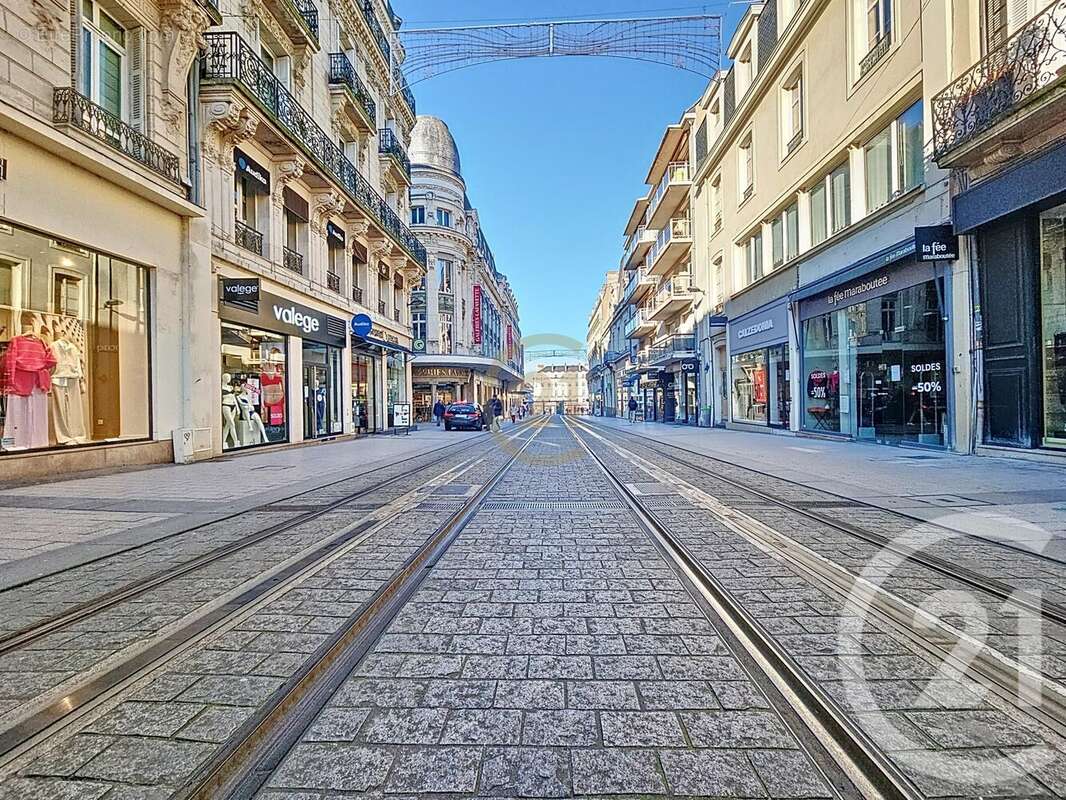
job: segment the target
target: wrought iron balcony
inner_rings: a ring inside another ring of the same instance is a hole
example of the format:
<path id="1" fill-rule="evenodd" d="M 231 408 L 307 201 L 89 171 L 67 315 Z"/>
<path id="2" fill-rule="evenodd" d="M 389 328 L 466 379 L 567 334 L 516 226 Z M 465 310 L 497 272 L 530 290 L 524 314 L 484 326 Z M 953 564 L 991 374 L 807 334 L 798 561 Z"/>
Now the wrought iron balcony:
<path id="1" fill-rule="evenodd" d="M 201 63 L 201 78 L 206 83 L 235 83 L 289 136 L 293 145 L 299 148 L 325 174 L 334 180 L 354 203 L 369 216 L 418 263 L 424 267 L 426 263 L 426 251 L 421 243 L 368 181 L 345 156 L 342 151 L 302 107 L 240 36 L 232 32 L 209 32 L 205 34 L 207 52 Z"/>
<path id="2" fill-rule="evenodd" d="M 887 53 L 891 44 L 891 37 L 890 33 L 884 33 L 874 44 L 866 55 L 860 60 L 859 67 L 859 71 L 860 77 L 867 75 L 881 60 Z"/>
<path id="3" fill-rule="evenodd" d="M 973 141 L 981 134 L 1007 119 L 1055 87 L 1062 87 L 1066 76 L 1066 0 L 1057 0 L 932 99 L 934 158 L 938 160 L 951 151 Z M 1049 117 L 1061 119 L 1061 111 Z"/>
<path id="4" fill-rule="evenodd" d="M 258 255 L 263 255 L 263 234 L 239 220 L 235 220 L 235 243 L 245 249 Z"/>
<path id="5" fill-rule="evenodd" d="M 394 308 L 394 318 L 396 322 L 402 322 L 402 313 L 401 309 L 397 307 L 398 308 Z"/>
<path id="6" fill-rule="evenodd" d="M 327 288 L 338 293 L 341 291 L 341 286 L 340 275 L 328 272 L 326 278 Z"/>
<path id="7" fill-rule="evenodd" d="M 387 128 L 379 130 L 379 152 L 394 159 L 409 180 L 410 178 L 411 166 L 409 158 L 402 145 L 399 139 L 392 130 Z"/>
<path id="8" fill-rule="evenodd" d="M 394 68 L 393 75 L 393 79 L 400 93 L 404 99 L 413 117 L 417 115 L 416 104 L 414 95 L 405 76 L 398 65 Z"/>
<path id="9" fill-rule="evenodd" d="M 286 269 L 298 274 L 303 274 L 303 269 L 304 259 L 303 255 L 287 247 L 283 247 L 283 264 Z"/>
<path id="10" fill-rule="evenodd" d="M 53 95 L 53 121 L 57 124 L 71 125 L 130 158 L 180 187 L 182 182 L 179 158 L 160 146 L 119 118 L 70 87 L 55 87 Z"/>
<path id="11" fill-rule="evenodd" d="M 391 48 L 388 38 L 380 24 L 375 13 L 372 0 L 363 0 L 362 9 L 364 18 L 380 50 L 386 61 L 389 61 L 391 56 Z"/>
<path id="12" fill-rule="evenodd" d="M 372 126 L 376 119 L 376 104 L 345 53 L 330 53 L 329 84 L 343 86 L 349 91 L 352 98 L 355 102 L 367 115 Z"/>
<path id="13" fill-rule="evenodd" d="M 438 295 L 438 310 L 441 312 L 450 313 L 454 313 L 455 305 L 454 295 L 450 293 L 440 292 Z"/>
<path id="14" fill-rule="evenodd" d="M 353 285 L 352 290 L 352 300 L 359 304 L 363 304 L 363 290 L 361 287 Z"/>
<path id="15" fill-rule="evenodd" d="M 384 300 L 378 300 L 378 313 L 383 316 L 387 316 L 387 306 Z"/>

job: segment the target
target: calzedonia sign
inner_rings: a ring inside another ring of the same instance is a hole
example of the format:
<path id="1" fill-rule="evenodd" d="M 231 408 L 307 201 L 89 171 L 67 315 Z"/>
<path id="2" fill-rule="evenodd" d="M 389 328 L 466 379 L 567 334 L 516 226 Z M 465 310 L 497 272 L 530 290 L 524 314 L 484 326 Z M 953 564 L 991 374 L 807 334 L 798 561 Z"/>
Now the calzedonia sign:
<path id="1" fill-rule="evenodd" d="M 347 345 L 347 326 L 344 320 L 259 289 L 257 301 L 240 300 L 236 301 L 230 299 L 237 288 L 229 286 L 230 279 L 223 279 L 219 312 L 222 319 L 278 333 L 295 336 L 312 341 L 342 348 Z"/>

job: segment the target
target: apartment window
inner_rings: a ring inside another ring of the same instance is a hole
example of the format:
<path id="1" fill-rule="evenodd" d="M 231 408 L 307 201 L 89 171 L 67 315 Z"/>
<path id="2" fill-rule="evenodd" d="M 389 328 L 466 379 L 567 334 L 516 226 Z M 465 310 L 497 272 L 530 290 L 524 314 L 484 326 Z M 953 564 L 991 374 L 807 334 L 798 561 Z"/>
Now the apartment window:
<path id="1" fill-rule="evenodd" d="M 725 301 L 724 290 L 724 270 L 723 257 L 720 255 L 715 258 L 713 265 L 713 277 L 716 302 L 721 303 Z"/>
<path id="2" fill-rule="evenodd" d="M 712 121 L 710 126 L 711 136 L 711 142 L 715 141 L 723 129 L 723 119 L 721 111 L 722 104 L 720 98 L 716 98 L 712 104 L 710 110 L 710 117 Z"/>
<path id="3" fill-rule="evenodd" d="M 835 234 L 850 224 L 851 220 L 850 208 L 851 204 L 850 193 L 850 167 L 846 161 L 830 173 L 828 180 L 830 196 L 830 225 L 831 233 Z"/>
<path id="4" fill-rule="evenodd" d="M 778 13 L 778 27 L 779 35 L 786 30 L 792 18 L 805 0 L 781 0 Z"/>
<path id="5" fill-rule="evenodd" d="M 920 102 L 913 105 L 887 127 L 872 138 L 864 148 L 867 211 L 874 211 L 887 203 L 895 197 L 921 184 L 924 170 L 922 107 Z"/>
<path id="6" fill-rule="evenodd" d="M 741 202 L 750 197 L 753 191 L 754 177 L 753 142 L 751 132 L 740 143 L 738 155 L 738 165 L 739 185 L 741 192 L 740 198 Z"/>
<path id="7" fill-rule="evenodd" d="M 285 232 L 283 255 L 284 266 L 295 272 L 303 273 L 304 255 L 307 251 L 307 233 L 309 213 L 308 202 L 286 186 L 283 191 L 283 209 Z"/>
<path id="8" fill-rule="evenodd" d="M 291 89 L 291 60 L 287 55 L 277 56 L 265 45 L 260 45 L 260 58 L 269 70 L 285 88 Z"/>
<path id="9" fill-rule="evenodd" d="M 744 255 L 746 283 L 750 285 L 760 279 L 763 275 L 763 250 L 761 230 L 757 230 L 746 242 L 743 247 Z"/>
<path id="10" fill-rule="evenodd" d="M 439 226 L 452 228 L 452 216 L 451 211 L 441 208 L 436 209 L 437 225 Z"/>
<path id="11" fill-rule="evenodd" d="M 81 93 L 117 117 L 125 118 L 128 98 L 127 53 L 128 36 L 126 30 L 94 0 L 82 0 L 81 55 Z"/>
<path id="12" fill-rule="evenodd" d="M 427 329 L 426 314 L 423 310 L 418 312 L 412 312 L 412 334 L 414 340 L 425 342 L 427 335 Z"/>
<path id="13" fill-rule="evenodd" d="M 425 207 L 420 205 L 418 206 L 412 206 L 411 211 L 411 225 L 424 225 L 426 220 Z"/>
<path id="14" fill-rule="evenodd" d="M 438 290 L 442 292 L 453 292 L 453 262 L 449 260 L 437 258 L 438 276 Z"/>
<path id="15" fill-rule="evenodd" d="M 799 216 L 798 203 L 794 202 L 783 211 L 785 260 L 788 262 L 799 255 Z"/>
<path id="16" fill-rule="evenodd" d="M 710 197 L 712 232 L 718 232 L 722 226 L 721 184 L 721 177 L 717 175 L 711 183 L 710 192 Z"/>
<path id="17" fill-rule="evenodd" d="M 736 85 L 735 90 L 738 101 L 744 94 L 753 81 L 754 73 L 753 64 L 752 45 L 750 41 L 744 45 L 736 62 Z"/>
<path id="18" fill-rule="evenodd" d="M 854 26 L 855 54 L 858 59 L 859 77 L 865 75 L 879 62 L 886 52 L 891 42 L 892 18 L 892 0 L 853 0 L 855 11 Z"/>
<path id="19" fill-rule="evenodd" d="M 783 215 L 773 219 L 770 224 L 771 232 L 771 251 L 772 265 L 775 269 L 783 264 L 785 260 L 784 229 Z"/>
<path id="20" fill-rule="evenodd" d="M 824 241 L 828 238 L 828 222 L 827 191 L 824 179 L 809 190 L 810 203 L 811 229 L 811 239 L 812 245 L 817 245 Z"/>
<path id="21" fill-rule="evenodd" d="M 801 67 L 797 67 L 783 85 L 782 94 L 782 108 L 781 113 L 783 141 L 786 155 L 792 153 L 803 140 L 804 128 L 803 120 L 804 108 L 803 92 L 804 86 Z"/>
<path id="22" fill-rule="evenodd" d="M 439 314 L 440 326 L 440 353 L 445 354 L 452 353 L 454 348 L 454 328 L 453 313 L 447 312 L 442 312 Z"/>

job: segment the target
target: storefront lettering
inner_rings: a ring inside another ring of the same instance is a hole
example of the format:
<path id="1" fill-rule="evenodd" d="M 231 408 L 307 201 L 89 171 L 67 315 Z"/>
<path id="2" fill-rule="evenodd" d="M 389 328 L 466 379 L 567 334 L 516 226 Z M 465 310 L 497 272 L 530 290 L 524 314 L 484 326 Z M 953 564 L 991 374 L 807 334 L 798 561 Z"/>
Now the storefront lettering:
<path id="1" fill-rule="evenodd" d="M 887 275 L 883 275 L 848 287 L 841 290 L 834 290 L 826 296 L 826 302 L 831 306 L 850 300 L 856 297 L 876 290 L 884 287 L 889 284 L 890 277 Z"/>
<path id="2" fill-rule="evenodd" d="M 767 331 L 773 330 L 775 322 L 771 319 L 767 319 L 744 328 L 738 331 L 737 336 L 738 339 L 743 339 L 750 336 Z"/>
<path id="3" fill-rule="evenodd" d="M 915 364 L 911 366 L 911 372 L 914 373 L 937 372 L 941 371 L 941 362 L 933 362 L 935 363 L 919 364 Z"/>
<path id="4" fill-rule="evenodd" d="M 277 320 L 298 328 L 309 334 L 316 332 L 320 329 L 320 322 L 318 318 L 304 314 L 292 306 L 286 307 L 282 307 L 275 304 L 273 308 L 274 315 Z"/>

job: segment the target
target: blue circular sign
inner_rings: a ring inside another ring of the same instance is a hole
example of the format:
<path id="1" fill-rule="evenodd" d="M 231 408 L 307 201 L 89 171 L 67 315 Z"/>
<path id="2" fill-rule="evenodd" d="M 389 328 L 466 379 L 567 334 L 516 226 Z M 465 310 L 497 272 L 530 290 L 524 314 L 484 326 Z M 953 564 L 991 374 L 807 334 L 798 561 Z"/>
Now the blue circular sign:
<path id="1" fill-rule="evenodd" d="M 356 336 L 363 338 L 367 337 L 371 333 L 372 327 L 372 321 L 370 316 L 366 314 L 357 314 L 352 318 L 350 326 L 352 333 Z"/>

